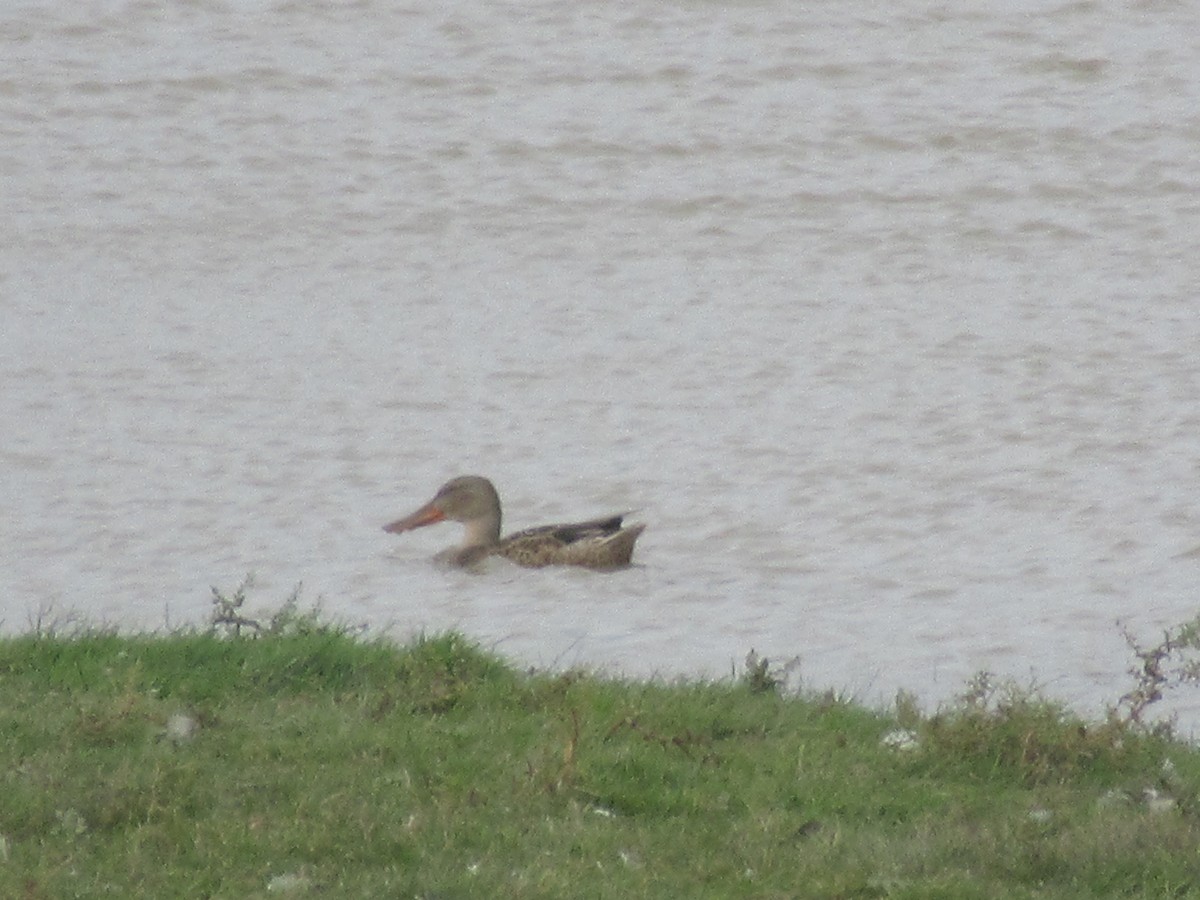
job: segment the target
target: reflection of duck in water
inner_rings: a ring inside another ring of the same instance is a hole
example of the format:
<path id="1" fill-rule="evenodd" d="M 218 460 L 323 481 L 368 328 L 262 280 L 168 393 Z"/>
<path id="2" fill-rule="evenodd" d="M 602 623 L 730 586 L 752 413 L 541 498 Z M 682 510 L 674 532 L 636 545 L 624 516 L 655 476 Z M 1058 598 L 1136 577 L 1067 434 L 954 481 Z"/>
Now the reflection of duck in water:
<path id="1" fill-rule="evenodd" d="M 388 533 L 400 533 L 447 520 L 464 524 L 464 539 L 461 545 L 442 551 L 435 558 L 442 562 L 465 567 L 472 566 L 492 554 L 503 556 L 522 566 L 573 565 L 596 569 L 618 568 L 629 565 L 636 540 L 645 528 L 644 523 L 622 527 L 623 514 L 579 523 L 542 526 L 518 532 L 501 539 L 501 507 L 498 494 L 490 480 L 479 476 L 459 476 L 443 485 L 432 500 L 410 515 L 383 527 Z"/>

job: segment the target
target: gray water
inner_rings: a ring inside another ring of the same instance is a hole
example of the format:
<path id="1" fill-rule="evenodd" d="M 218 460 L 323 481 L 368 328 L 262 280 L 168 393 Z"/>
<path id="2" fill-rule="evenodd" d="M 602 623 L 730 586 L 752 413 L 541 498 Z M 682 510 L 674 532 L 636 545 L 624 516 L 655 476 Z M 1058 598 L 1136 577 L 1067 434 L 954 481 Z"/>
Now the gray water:
<path id="1" fill-rule="evenodd" d="M 401 636 L 453 627 L 523 663 L 641 674 L 725 675 L 751 648 L 779 661 L 799 656 L 803 682 L 881 701 L 903 686 L 933 704 L 951 697 L 981 668 L 1029 682 L 1084 709 L 1114 700 L 1131 685 L 1120 621 L 1145 642 L 1197 611 L 1199 438 L 1200 38 L 1184 2 L 913 4 L 469 2 L 450 4 L 219 1 L 7 4 L 0 26 L 6 64 L 0 83 L 0 422 L 0 619 L 8 632 L 66 615 L 136 629 L 204 622 L 213 584 L 229 592 L 251 571 L 255 609 L 277 606 L 297 584 L 330 615 Z M 448 525 L 394 538 L 379 526 L 425 501 L 445 478 L 470 471 L 494 478 L 512 528 L 633 508 L 648 525 L 633 569 L 614 574 L 491 567 L 482 577 L 438 570 L 428 557 L 457 537 Z"/>

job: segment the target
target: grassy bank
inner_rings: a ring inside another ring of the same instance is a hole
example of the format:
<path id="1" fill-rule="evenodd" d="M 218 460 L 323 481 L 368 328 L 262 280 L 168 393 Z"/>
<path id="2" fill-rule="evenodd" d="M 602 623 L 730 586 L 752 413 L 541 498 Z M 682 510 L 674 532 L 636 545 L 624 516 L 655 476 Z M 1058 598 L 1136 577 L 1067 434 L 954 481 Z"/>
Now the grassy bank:
<path id="1" fill-rule="evenodd" d="M 578 674 L 525 674 L 450 634 L 399 648 L 320 628 L 301 628 L 284 635 L 235 639 L 208 635 L 24 637 L 0 641 L 0 897 L 375 897 L 1050 898 L 1196 896 L 1200 889 L 1200 754 L 1188 747 L 1121 725 L 1085 725 L 1034 699 L 978 692 L 958 708 L 930 718 L 908 711 L 885 715 L 827 698 L 781 697 L 764 677 L 721 684 L 631 683 Z"/>

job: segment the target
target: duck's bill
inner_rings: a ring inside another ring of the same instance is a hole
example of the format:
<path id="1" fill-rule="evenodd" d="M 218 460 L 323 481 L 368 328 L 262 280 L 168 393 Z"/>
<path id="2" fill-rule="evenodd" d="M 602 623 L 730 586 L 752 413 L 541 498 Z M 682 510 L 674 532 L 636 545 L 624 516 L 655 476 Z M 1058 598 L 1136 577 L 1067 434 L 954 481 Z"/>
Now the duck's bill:
<path id="1" fill-rule="evenodd" d="M 397 520 L 384 526 L 383 531 L 391 533 L 400 533 L 440 522 L 446 519 L 444 512 L 431 502 L 407 517 Z"/>

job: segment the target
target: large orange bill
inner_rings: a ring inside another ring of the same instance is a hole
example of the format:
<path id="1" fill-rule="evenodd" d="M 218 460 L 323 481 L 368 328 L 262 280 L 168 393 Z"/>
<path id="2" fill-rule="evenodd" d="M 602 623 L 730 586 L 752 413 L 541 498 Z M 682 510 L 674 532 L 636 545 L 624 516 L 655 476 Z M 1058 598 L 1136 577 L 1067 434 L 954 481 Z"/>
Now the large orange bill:
<path id="1" fill-rule="evenodd" d="M 445 516 L 443 511 L 431 502 L 405 518 L 400 519 L 384 526 L 383 531 L 391 533 L 399 533 L 433 524 L 444 520 Z"/>

